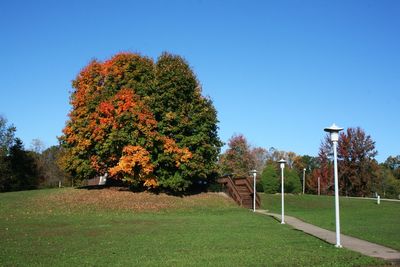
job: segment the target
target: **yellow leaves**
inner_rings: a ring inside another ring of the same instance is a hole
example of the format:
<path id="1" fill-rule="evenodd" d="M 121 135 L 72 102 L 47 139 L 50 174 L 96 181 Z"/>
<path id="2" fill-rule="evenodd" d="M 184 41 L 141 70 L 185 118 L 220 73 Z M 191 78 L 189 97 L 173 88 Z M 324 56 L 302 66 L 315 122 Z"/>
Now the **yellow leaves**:
<path id="1" fill-rule="evenodd" d="M 163 141 L 164 145 L 164 151 L 165 153 L 173 155 L 175 161 L 176 167 L 179 167 L 181 163 L 183 163 L 187 162 L 192 158 L 192 154 L 189 150 L 188 148 L 179 148 L 174 140 L 170 138 L 164 136 L 160 138 Z"/>
<path id="2" fill-rule="evenodd" d="M 91 145 L 91 141 L 87 139 L 80 139 L 82 140 L 78 140 L 78 142 L 77 147 L 81 149 L 81 150 L 85 150 Z"/>
<path id="3" fill-rule="evenodd" d="M 167 120 L 174 120 L 176 117 L 176 113 L 172 112 L 167 112 L 165 115 L 165 116 Z"/>
<path id="4" fill-rule="evenodd" d="M 154 167 L 151 161 L 150 154 L 147 150 L 140 146 L 135 146 L 129 145 L 124 147 L 123 154 L 118 163 L 117 166 L 113 167 L 109 169 L 111 176 L 121 175 L 125 177 L 132 177 L 136 180 L 137 179 L 146 181 L 151 174 L 153 173 Z M 152 183 L 154 187 L 157 183 Z"/>
<path id="5" fill-rule="evenodd" d="M 155 188 L 158 187 L 158 183 L 157 182 L 154 178 L 149 178 L 151 179 L 146 179 L 143 185 L 149 189 L 151 188 Z"/>
<path id="6" fill-rule="evenodd" d="M 182 155 L 180 161 L 183 163 L 187 162 L 192 158 L 192 154 L 189 150 L 188 148 L 183 148 L 182 150 L 181 148 L 181 153 Z"/>

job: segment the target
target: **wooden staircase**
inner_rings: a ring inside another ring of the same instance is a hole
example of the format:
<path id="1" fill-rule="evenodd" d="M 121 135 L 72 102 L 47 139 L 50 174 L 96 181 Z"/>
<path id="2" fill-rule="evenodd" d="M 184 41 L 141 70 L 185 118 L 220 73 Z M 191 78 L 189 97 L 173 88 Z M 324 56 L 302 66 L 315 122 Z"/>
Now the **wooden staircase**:
<path id="1" fill-rule="evenodd" d="M 231 178 L 230 176 L 226 176 L 218 179 L 218 183 L 222 184 L 224 193 L 226 193 L 240 206 L 251 209 L 253 208 L 253 180 L 251 177 Z M 259 195 L 256 192 L 256 208 L 259 208 L 261 203 Z"/>

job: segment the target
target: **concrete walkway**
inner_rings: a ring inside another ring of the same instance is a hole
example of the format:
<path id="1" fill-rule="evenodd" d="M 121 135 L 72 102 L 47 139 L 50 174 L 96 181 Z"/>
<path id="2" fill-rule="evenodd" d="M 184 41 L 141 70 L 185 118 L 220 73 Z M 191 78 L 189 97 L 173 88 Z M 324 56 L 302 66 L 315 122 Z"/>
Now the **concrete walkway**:
<path id="1" fill-rule="evenodd" d="M 368 256 L 379 258 L 389 261 L 396 264 L 400 264 L 400 252 L 390 248 L 352 237 L 344 235 L 341 235 L 341 240 L 342 246 L 350 250 L 352 250 Z M 314 236 L 320 239 L 332 244 L 336 244 L 336 233 L 332 231 L 327 230 L 302 221 L 296 218 L 289 216 L 285 215 L 285 223 L 291 226 L 296 229 L 300 230 L 306 233 Z M 277 214 L 271 213 L 265 210 L 256 210 L 256 212 L 270 216 L 275 218 L 279 221 L 281 221 L 281 215 Z"/>

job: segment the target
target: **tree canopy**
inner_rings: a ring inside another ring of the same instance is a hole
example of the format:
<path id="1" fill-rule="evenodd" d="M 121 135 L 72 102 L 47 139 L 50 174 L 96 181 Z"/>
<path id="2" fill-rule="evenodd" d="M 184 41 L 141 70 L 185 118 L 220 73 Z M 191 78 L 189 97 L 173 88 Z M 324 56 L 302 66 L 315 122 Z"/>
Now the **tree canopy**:
<path id="1" fill-rule="evenodd" d="M 211 181 L 217 176 L 216 161 L 222 144 L 217 135 L 217 115 L 211 101 L 202 95 L 200 85 L 187 62 L 179 56 L 163 53 L 155 63 L 150 59 L 134 53 L 121 53 L 103 62 L 93 61 L 81 71 L 73 83 L 74 90 L 71 96 L 72 109 L 60 140 L 66 151 L 63 160 L 63 165 L 70 174 L 81 180 L 109 173 L 112 178 L 125 181 L 133 186 L 181 191 L 185 190 L 200 180 Z"/>
<path id="2" fill-rule="evenodd" d="M 375 148 L 375 143 L 370 136 L 366 134 L 364 130 L 359 127 L 355 128 L 349 128 L 339 134 L 338 148 L 339 187 L 342 194 L 352 196 L 363 196 L 370 195 L 379 179 L 378 173 L 379 167 L 375 159 L 377 152 Z M 323 193 L 332 191 L 333 181 L 333 173 L 331 160 L 333 156 L 332 145 L 328 136 L 325 136 L 324 142 L 321 143 L 319 155 L 319 168 L 313 171 L 312 175 L 311 186 L 315 187 L 317 182 L 318 177 L 320 177 L 321 189 Z"/>
<path id="3" fill-rule="evenodd" d="M 222 174 L 230 174 L 235 176 L 244 177 L 249 176 L 249 171 L 255 168 L 255 159 L 252 149 L 248 143 L 246 138 L 242 134 L 232 136 L 228 143 L 228 149 L 221 155 L 219 160 L 220 170 Z"/>

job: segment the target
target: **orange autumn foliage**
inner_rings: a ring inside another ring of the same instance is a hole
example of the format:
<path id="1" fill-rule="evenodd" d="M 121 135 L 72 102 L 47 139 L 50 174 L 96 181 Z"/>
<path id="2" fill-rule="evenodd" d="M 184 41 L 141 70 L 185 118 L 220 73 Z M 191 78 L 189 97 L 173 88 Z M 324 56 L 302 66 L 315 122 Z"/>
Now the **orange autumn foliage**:
<path id="1" fill-rule="evenodd" d="M 147 178 L 143 184 L 143 185 L 149 189 L 152 188 L 157 188 L 159 185 L 156 179 L 152 178 L 148 179 Z"/>
<path id="2" fill-rule="evenodd" d="M 149 176 L 153 173 L 154 167 L 151 162 L 150 153 L 140 146 L 135 146 L 129 145 L 124 147 L 121 158 L 116 166 L 109 169 L 110 175 L 115 176 L 121 175 L 125 180 L 141 180 L 143 181 L 149 178 Z"/>
<path id="3" fill-rule="evenodd" d="M 164 153 L 173 155 L 175 161 L 176 167 L 179 167 L 181 163 L 183 163 L 188 162 L 191 157 L 192 157 L 192 153 L 186 148 L 179 148 L 176 144 L 176 142 L 172 139 L 164 136 L 161 138 L 164 143 Z"/>

